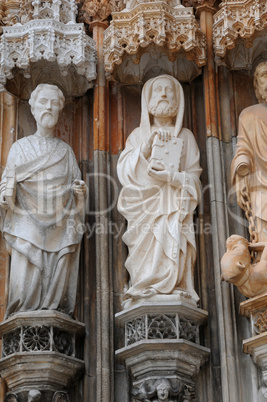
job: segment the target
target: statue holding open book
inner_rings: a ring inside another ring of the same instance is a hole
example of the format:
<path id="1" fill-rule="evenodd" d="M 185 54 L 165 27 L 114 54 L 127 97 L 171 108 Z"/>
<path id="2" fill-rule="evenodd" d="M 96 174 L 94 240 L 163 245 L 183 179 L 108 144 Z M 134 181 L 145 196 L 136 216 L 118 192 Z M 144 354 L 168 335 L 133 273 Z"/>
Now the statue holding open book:
<path id="1" fill-rule="evenodd" d="M 59 310 L 70 315 L 74 313 L 76 297 L 80 246 L 82 235 L 76 230 L 78 225 L 84 222 L 87 187 L 81 179 L 81 174 L 74 154 L 70 146 L 54 136 L 54 129 L 65 100 L 62 91 L 56 86 L 41 83 L 32 93 L 29 103 L 37 124 L 37 130 L 35 134 L 23 138 L 15 142 L 12 146 L 9 153 L 6 168 L 2 176 L 0 187 L 0 203 L 2 215 L 2 230 L 11 259 L 6 317 L 14 313 L 42 309 Z"/>
<path id="2" fill-rule="evenodd" d="M 200 199 L 200 182 L 199 177 L 202 170 L 199 165 L 199 151 L 194 137 L 191 131 L 182 127 L 184 111 L 184 97 L 183 90 L 179 82 L 171 76 L 163 75 L 149 80 L 144 86 L 142 93 L 142 110 L 140 126 L 131 133 L 127 140 L 125 149 L 122 153 L 118 162 L 118 176 L 123 188 L 119 197 L 118 208 L 121 213 L 128 221 L 128 227 L 123 239 L 129 250 L 129 254 L 125 264 L 130 276 L 129 288 L 126 293 L 125 309 L 140 298 L 152 301 L 163 295 L 184 296 L 195 304 L 200 300 L 194 289 L 193 276 L 196 253 L 195 235 L 193 225 L 193 213 Z"/>

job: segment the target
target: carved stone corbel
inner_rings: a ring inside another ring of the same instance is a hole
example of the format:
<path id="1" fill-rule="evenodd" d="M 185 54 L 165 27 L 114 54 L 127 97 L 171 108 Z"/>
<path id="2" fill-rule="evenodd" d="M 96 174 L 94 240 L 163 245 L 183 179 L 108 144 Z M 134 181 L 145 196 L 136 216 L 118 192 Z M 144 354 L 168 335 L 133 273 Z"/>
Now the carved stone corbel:
<path id="1" fill-rule="evenodd" d="M 208 359 L 210 351 L 199 344 L 199 327 L 207 320 L 207 313 L 200 309 L 181 301 L 182 302 L 156 303 L 143 302 L 121 312 L 116 315 L 117 325 L 125 329 L 125 347 L 116 351 L 117 359 L 125 362 L 127 369 L 131 375 L 132 385 L 132 394 L 136 401 L 155 401 L 161 385 L 169 395 L 168 401 L 193 401 L 195 393 L 195 380 L 200 368 Z"/>
<path id="2" fill-rule="evenodd" d="M 80 352 L 77 348 L 77 342 L 81 343 L 84 331 L 84 324 L 74 320 L 64 314 L 57 311 L 48 311 L 38 311 L 19 313 L 12 316 L 0 324 L 0 336 L 2 339 L 2 357 L 0 364 L 1 376 L 6 382 L 9 392 L 6 396 L 5 402 L 18 401 L 34 401 L 40 399 L 31 399 L 34 390 L 36 395 L 39 393 L 42 402 L 69 402 L 69 397 L 66 391 L 58 391 L 58 389 L 66 389 L 70 381 L 82 374 L 84 367 L 84 363 L 81 359 Z"/>

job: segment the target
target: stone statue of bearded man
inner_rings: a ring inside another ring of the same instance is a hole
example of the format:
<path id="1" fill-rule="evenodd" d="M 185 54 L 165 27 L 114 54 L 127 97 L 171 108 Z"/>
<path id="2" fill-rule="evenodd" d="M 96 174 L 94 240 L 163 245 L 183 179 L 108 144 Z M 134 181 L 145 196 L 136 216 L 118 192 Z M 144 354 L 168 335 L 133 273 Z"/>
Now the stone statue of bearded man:
<path id="1" fill-rule="evenodd" d="M 3 218 L 3 225 L 2 230 L 11 259 L 8 301 L 6 317 L 14 313 L 42 309 L 60 310 L 70 315 L 74 312 L 76 296 L 80 245 L 82 235 L 75 230 L 79 224 L 84 222 L 84 212 L 87 188 L 84 182 L 80 179 L 81 174 L 71 147 L 64 142 L 54 136 L 54 128 L 58 120 L 59 114 L 64 105 L 64 95 L 58 87 L 46 84 L 40 84 L 32 93 L 29 103 L 37 124 L 37 130 L 35 134 L 22 138 L 13 144 L 9 153 L 6 168 L 3 174 L 0 186 L 0 202 Z"/>
<path id="2" fill-rule="evenodd" d="M 130 251 L 125 265 L 130 275 L 130 285 L 125 297 L 129 299 L 125 304 L 125 308 L 144 297 L 149 302 L 170 294 L 176 301 L 181 295 L 196 304 L 199 299 L 194 289 L 193 280 L 193 274 L 196 255 L 195 236 L 193 226 L 193 213 L 200 199 L 200 182 L 199 177 L 202 170 L 199 165 L 199 151 L 193 134 L 187 129 L 182 127 L 184 111 L 184 97 L 182 88 L 179 82 L 171 76 L 163 75 L 150 80 L 144 85 L 142 93 L 142 111 L 140 127 L 136 128 L 128 137 L 125 148 L 118 161 L 118 176 L 123 188 L 121 192 L 118 204 L 118 209 L 128 222 L 128 227 L 123 239 Z"/>

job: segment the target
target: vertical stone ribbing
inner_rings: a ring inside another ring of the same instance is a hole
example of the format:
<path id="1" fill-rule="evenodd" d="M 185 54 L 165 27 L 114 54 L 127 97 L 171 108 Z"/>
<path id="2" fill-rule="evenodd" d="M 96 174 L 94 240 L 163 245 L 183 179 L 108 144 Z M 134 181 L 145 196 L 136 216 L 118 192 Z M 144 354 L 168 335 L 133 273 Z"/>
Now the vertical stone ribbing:
<path id="1" fill-rule="evenodd" d="M 213 40 L 212 33 L 213 15 L 212 2 L 208 2 L 197 9 L 200 14 L 200 25 L 206 34 L 207 42 L 207 63 L 205 67 L 203 76 L 206 126 L 207 144 L 207 154 L 208 172 L 210 188 L 210 202 L 212 230 L 213 256 L 213 263 L 216 299 L 216 305 L 219 333 L 222 392 L 217 398 L 225 402 L 235 402 L 239 400 L 237 369 L 235 357 L 236 353 L 235 342 L 235 323 L 233 320 L 233 298 L 229 286 L 221 283 L 220 266 L 220 260 L 224 252 L 225 246 L 225 242 L 228 232 L 228 225 L 225 206 L 225 197 L 224 180 L 223 161 L 220 137 L 220 130 L 218 122 L 218 100 L 216 94 L 216 88 L 217 84 L 213 50 Z"/>
<path id="2" fill-rule="evenodd" d="M 96 43 L 98 58 L 97 79 L 94 91 L 94 165 L 95 217 L 96 227 L 102 228 L 96 234 L 96 327 L 97 335 L 96 340 L 97 344 L 96 349 L 97 356 L 96 383 L 96 401 L 113 401 L 113 324 L 113 297 L 111 279 L 111 274 L 109 222 L 110 215 L 109 206 L 110 202 L 109 161 L 109 156 L 108 152 L 109 146 L 108 127 L 107 123 L 108 119 L 108 108 L 107 97 L 108 89 L 106 85 L 103 58 L 103 33 L 106 28 L 106 24 L 99 22 L 95 22 L 91 24 L 93 31 L 93 37 Z"/>

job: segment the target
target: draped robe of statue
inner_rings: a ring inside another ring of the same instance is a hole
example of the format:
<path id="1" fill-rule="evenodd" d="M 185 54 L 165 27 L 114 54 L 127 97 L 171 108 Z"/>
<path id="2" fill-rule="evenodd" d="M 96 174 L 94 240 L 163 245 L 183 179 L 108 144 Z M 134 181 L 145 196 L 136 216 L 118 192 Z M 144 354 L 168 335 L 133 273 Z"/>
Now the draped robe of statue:
<path id="1" fill-rule="evenodd" d="M 253 212 L 258 221 L 258 226 L 263 224 L 265 227 L 267 220 L 267 156 L 266 152 L 267 136 L 267 103 L 261 103 L 249 107 L 243 110 L 239 118 L 239 127 L 237 141 L 236 151 L 234 159 L 232 163 L 232 177 L 233 183 L 235 183 L 237 171 L 240 165 L 244 164 L 248 166 L 250 171 L 249 180 L 249 190 Z M 259 240 L 267 241 L 267 235 L 259 229 Z"/>
<path id="2" fill-rule="evenodd" d="M 179 99 L 179 107 L 173 134 L 184 141 L 180 165 L 180 170 L 183 174 L 182 184 L 162 182 L 149 176 L 147 170 L 149 163 L 141 153 L 141 145 L 151 133 L 150 117 L 148 111 L 148 104 L 151 89 L 155 79 L 151 79 L 145 84 L 142 94 L 142 113 L 140 126 L 131 133 L 127 140 L 125 148 L 118 161 L 118 176 L 123 188 L 119 197 L 118 206 L 119 211 L 128 220 L 128 228 L 122 239 L 130 250 L 125 265 L 130 275 L 130 286 L 125 296 L 131 299 L 147 297 L 157 294 L 170 294 L 177 290 L 185 290 L 197 303 L 199 299 L 194 289 L 193 280 L 193 273 L 196 256 L 196 248 L 193 221 L 193 213 L 200 199 L 200 182 L 199 177 L 202 170 L 199 165 L 199 151 L 193 135 L 188 129 L 182 128 L 184 109 L 184 97 L 182 88 L 178 81 L 173 79 L 177 95 Z M 163 75 L 159 77 L 172 79 L 172 77 Z"/>
<path id="3" fill-rule="evenodd" d="M 80 179 L 80 173 L 74 153 L 69 145 L 57 138 L 41 138 L 33 135 L 19 140 L 12 145 L 8 158 L 6 168 L 3 174 L 0 188 L 1 192 L 5 191 L 9 172 L 15 169 L 16 185 L 16 195 L 14 209 L 8 209 L 3 217 L 3 233 L 11 259 L 8 303 L 6 317 L 15 312 L 42 309 L 49 309 L 60 310 L 70 315 L 74 312 L 77 282 L 80 244 L 83 235 L 76 230 L 78 225 L 84 221 L 84 204 L 74 192 L 72 186 L 75 179 Z"/>

